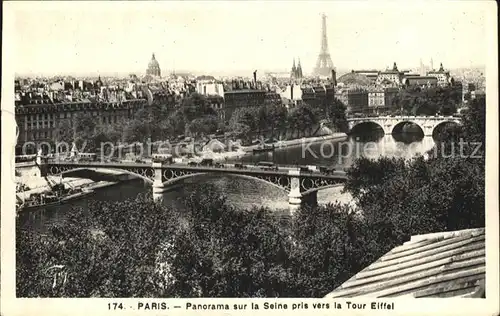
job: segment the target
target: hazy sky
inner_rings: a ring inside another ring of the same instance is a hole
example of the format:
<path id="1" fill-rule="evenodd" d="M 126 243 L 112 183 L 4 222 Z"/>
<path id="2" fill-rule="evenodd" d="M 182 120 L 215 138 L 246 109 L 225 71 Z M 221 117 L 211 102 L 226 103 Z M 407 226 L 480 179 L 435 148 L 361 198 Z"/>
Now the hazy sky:
<path id="1" fill-rule="evenodd" d="M 421 58 L 427 65 L 432 56 L 436 68 L 442 60 L 445 68 L 483 65 L 487 46 L 485 35 L 485 14 L 487 9 L 482 1 L 438 2 L 381 1 L 365 2 L 359 1 L 345 2 L 335 1 L 313 2 L 290 1 L 268 2 L 211 2 L 133 2 L 125 3 L 92 1 L 75 3 L 35 2 L 6 2 L 3 7 L 14 11 L 15 45 L 15 61 L 16 73 L 68 74 L 99 73 L 131 73 L 143 74 L 154 51 L 163 73 L 169 73 L 174 69 L 210 73 L 216 71 L 234 71 L 259 69 L 290 70 L 293 57 L 300 57 L 305 72 L 309 73 L 315 65 L 321 42 L 321 13 L 326 13 L 329 49 L 334 65 L 339 69 L 384 68 L 396 61 L 400 69 L 418 66 Z"/>

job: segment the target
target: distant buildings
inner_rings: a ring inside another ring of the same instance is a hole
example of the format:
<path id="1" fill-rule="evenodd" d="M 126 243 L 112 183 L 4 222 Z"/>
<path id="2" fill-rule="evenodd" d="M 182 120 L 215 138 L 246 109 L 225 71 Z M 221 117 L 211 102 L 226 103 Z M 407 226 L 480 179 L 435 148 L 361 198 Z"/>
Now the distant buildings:
<path id="1" fill-rule="evenodd" d="M 395 62 L 392 69 L 379 72 L 375 82 L 377 85 L 390 86 L 401 86 L 404 75 L 404 72 L 399 71 Z"/>
<path id="2" fill-rule="evenodd" d="M 442 63 L 437 71 L 427 67 L 421 63 L 420 74 L 399 70 L 395 62 L 390 70 L 354 70 L 338 78 L 334 69 L 330 69 L 329 79 L 309 78 L 304 77 L 301 61 L 296 66 L 294 58 L 291 70 L 288 74 L 267 74 L 265 82 L 257 81 L 256 70 L 251 79 L 231 78 L 221 80 L 209 75 L 195 77 L 189 74 L 173 74 L 162 77 L 159 63 L 153 53 L 144 76 L 130 75 L 128 79 L 106 78 L 85 78 L 15 79 L 16 120 L 19 127 L 19 144 L 28 141 L 46 141 L 54 139 L 58 123 L 64 119 L 70 119 L 81 113 L 90 113 L 104 124 L 117 122 L 124 118 L 131 118 L 137 110 L 145 106 L 165 106 L 173 111 L 179 106 L 184 98 L 195 92 L 205 96 L 220 118 L 228 122 L 236 110 L 240 108 L 269 105 L 284 105 L 288 110 L 305 103 L 323 109 L 333 105 L 336 97 L 345 104 L 348 112 L 378 111 L 393 106 L 393 101 L 399 90 L 409 88 L 451 87 L 456 90 L 454 96 L 459 89 L 462 98 L 466 93 L 472 97 L 481 93 L 481 89 L 484 85 L 484 77 L 464 74 L 464 86 L 454 80 L 449 71 L 444 70 Z"/>
<path id="3" fill-rule="evenodd" d="M 436 87 L 438 84 L 438 80 L 436 77 L 430 76 L 408 76 L 404 78 L 402 83 L 404 87 Z"/>
<path id="4" fill-rule="evenodd" d="M 453 79 L 450 75 L 449 71 L 445 71 L 443 67 L 443 66 L 442 62 L 438 71 L 428 71 L 427 76 L 437 77 L 437 84 L 440 86 L 448 86 L 453 84 Z"/>

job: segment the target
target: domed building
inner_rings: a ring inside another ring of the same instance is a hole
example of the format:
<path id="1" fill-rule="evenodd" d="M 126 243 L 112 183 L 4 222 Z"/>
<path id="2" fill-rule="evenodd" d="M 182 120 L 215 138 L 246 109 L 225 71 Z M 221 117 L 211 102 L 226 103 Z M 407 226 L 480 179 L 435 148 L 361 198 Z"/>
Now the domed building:
<path id="1" fill-rule="evenodd" d="M 341 83 L 346 86 L 364 86 L 364 87 L 372 85 L 372 81 L 366 76 L 362 74 L 357 73 L 353 71 L 350 73 L 345 74 L 338 78 L 338 83 Z"/>
<path id="2" fill-rule="evenodd" d="M 152 58 L 148 65 L 148 67 L 146 71 L 146 75 L 152 76 L 155 77 L 161 77 L 161 72 L 160 67 L 158 62 L 155 58 L 155 54 L 153 52 L 152 57 Z"/>

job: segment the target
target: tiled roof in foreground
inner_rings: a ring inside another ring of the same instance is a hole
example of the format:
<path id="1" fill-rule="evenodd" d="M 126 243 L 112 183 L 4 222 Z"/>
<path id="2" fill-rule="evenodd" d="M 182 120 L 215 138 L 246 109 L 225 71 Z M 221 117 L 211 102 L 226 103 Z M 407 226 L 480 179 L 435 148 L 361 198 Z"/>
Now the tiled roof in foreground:
<path id="1" fill-rule="evenodd" d="M 369 297 L 395 297 L 399 296 L 414 297 L 485 297 L 485 232 L 483 228 L 451 232 L 437 233 L 414 236 L 406 243 L 393 249 L 327 295 L 326 298 Z"/>

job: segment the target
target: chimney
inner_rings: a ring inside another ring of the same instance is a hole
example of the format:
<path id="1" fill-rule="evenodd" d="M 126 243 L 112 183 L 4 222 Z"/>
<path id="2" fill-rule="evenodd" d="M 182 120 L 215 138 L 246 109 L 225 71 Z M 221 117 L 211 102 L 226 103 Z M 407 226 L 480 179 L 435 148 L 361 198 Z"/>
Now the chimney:
<path id="1" fill-rule="evenodd" d="M 253 73 L 254 84 L 258 83 L 257 82 L 256 77 L 257 71 L 256 69 Z"/>
<path id="2" fill-rule="evenodd" d="M 333 86 L 336 86 L 337 82 L 336 81 L 336 73 L 334 69 L 333 68 L 331 72 L 332 76 L 331 78 Z"/>
<path id="3" fill-rule="evenodd" d="M 290 87 L 291 87 L 291 99 L 293 102 L 293 96 L 294 84 L 292 83 Z"/>

